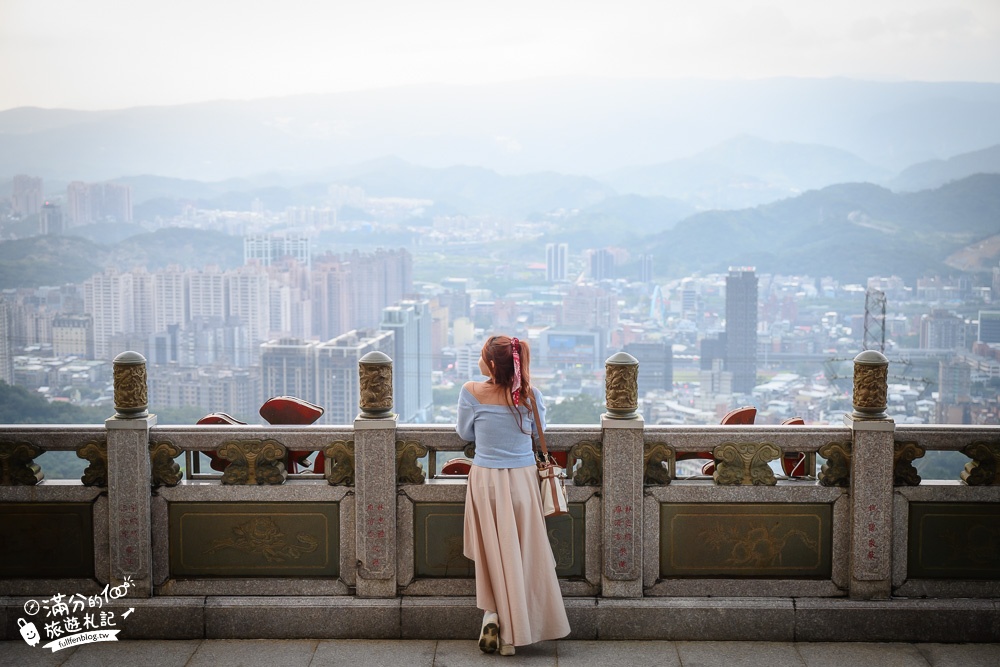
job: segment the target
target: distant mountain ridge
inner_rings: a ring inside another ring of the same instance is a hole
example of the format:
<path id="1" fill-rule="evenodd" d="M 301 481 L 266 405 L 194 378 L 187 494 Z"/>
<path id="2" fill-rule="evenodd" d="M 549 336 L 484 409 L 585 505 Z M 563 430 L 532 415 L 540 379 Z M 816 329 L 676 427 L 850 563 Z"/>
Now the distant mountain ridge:
<path id="1" fill-rule="evenodd" d="M 335 94 L 89 112 L 67 110 L 15 109 L 0 112 L 0 179 L 24 172 L 57 180 L 105 180 L 127 174 L 152 174 L 213 182 L 271 172 L 308 172 L 394 155 L 410 163 L 442 168 L 452 165 L 474 165 L 507 174 L 554 172 L 595 176 L 632 165 L 659 164 L 693 155 L 741 134 L 767 138 L 772 141 L 829 146 L 853 154 L 873 165 L 896 172 L 920 161 L 968 152 L 1000 143 L 1000 84 L 859 81 L 844 79 L 770 79 L 750 81 L 645 80 L 557 77 L 499 84 L 413 86 Z"/>
<path id="2" fill-rule="evenodd" d="M 872 184 L 840 184 L 748 210 L 702 212 L 680 221 L 673 229 L 647 239 L 643 249 L 653 254 L 661 270 L 677 276 L 693 271 L 722 271 L 731 265 L 753 265 L 763 272 L 826 275 L 858 282 L 871 275 L 899 275 L 908 279 L 934 272 L 946 274 L 954 270 L 944 262 L 957 249 L 997 234 L 1000 217 L 1000 175 L 980 174 L 935 189 L 900 194 Z"/>
<path id="3" fill-rule="evenodd" d="M 605 175 L 603 179 L 621 192 L 676 198 L 700 208 L 729 209 L 753 206 L 798 194 L 804 191 L 844 182 L 879 182 L 890 175 L 889 171 L 875 166 L 844 150 L 821 145 L 769 141 L 743 134 L 687 158 L 641 167 L 628 167 Z"/>
<path id="4" fill-rule="evenodd" d="M 936 187 L 977 173 L 1000 173 L 1000 144 L 980 150 L 954 156 L 946 160 L 934 160 L 913 165 L 904 170 L 888 183 L 895 190 L 913 191 Z"/>

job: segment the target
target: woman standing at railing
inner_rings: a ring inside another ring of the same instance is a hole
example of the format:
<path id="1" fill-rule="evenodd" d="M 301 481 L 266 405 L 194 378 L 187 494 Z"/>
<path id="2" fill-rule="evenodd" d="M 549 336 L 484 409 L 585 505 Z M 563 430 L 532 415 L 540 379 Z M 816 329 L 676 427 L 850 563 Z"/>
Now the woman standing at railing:
<path id="1" fill-rule="evenodd" d="M 464 555 L 475 562 L 477 606 L 485 611 L 479 644 L 483 652 L 513 655 L 515 646 L 564 637 L 570 630 L 555 571 L 555 563 L 544 523 L 535 457 L 532 448 L 532 435 L 544 427 L 544 407 L 540 393 L 530 385 L 528 344 L 515 338 L 493 335 L 484 344 L 478 366 L 488 381 L 465 383 L 458 400 L 457 432 L 465 440 L 475 442 L 475 455 L 468 479 L 465 509 Z M 540 425 L 534 422 L 532 407 L 538 407 Z"/>

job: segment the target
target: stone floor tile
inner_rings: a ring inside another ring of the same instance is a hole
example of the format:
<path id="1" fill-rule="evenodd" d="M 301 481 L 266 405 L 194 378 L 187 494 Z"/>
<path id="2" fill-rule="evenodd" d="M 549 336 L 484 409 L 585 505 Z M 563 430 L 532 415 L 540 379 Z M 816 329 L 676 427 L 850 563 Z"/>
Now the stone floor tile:
<path id="1" fill-rule="evenodd" d="M 805 663 L 796 650 L 794 642 L 757 642 L 735 641 L 691 642 L 678 641 L 676 647 L 683 667 L 735 667 L 763 665 L 770 667 L 805 667 Z"/>
<path id="2" fill-rule="evenodd" d="M 574 667 L 608 667 L 612 665 L 628 665 L 628 667 L 682 667 L 674 642 L 664 641 L 594 641 L 564 640 L 557 642 L 557 656 L 560 665 L 570 665 Z"/>
<path id="3" fill-rule="evenodd" d="M 431 667 L 434 663 L 434 658 L 437 641 L 431 640 L 320 640 L 317 646 L 309 667 L 329 667 L 377 665 L 381 667 Z"/>
<path id="4" fill-rule="evenodd" d="M 61 650 L 54 653 L 49 649 L 42 648 L 45 641 L 34 647 L 29 646 L 23 639 L 19 638 L 15 640 L 0 641 L 0 665 L 43 667 L 52 667 L 64 664 L 80 647 L 74 647 Z"/>
<path id="5" fill-rule="evenodd" d="M 933 667 L 962 667 L 985 666 L 1000 667 L 1000 644 L 917 644 L 916 647 Z"/>
<path id="6" fill-rule="evenodd" d="M 186 665 L 199 646 L 202 640 L 143 640 L 133 641 L 104 642 L 79 646 L 63 665 L 67 667 L 181 667 Z"/>
<path id="7" fill-rule="evenodd" d="M 308 667 L 318 644 L 318 640 L 268 640 L 203 640 L 194 654 L 187 663 L 187 667 L 258 667 L 262 665 L 272 665 L 284 667 Z"/>
<path id="8" fill-rule="evenodd" d="M 929 663 L 914 644 L 890 643 L 808 642 L 798 642 L 795 647 L 807 667 L 845 667 L 849 666 L 868 667 L 928 667 Z"/>
<path id="9" fill-rule="evenodd" d="M 551 641 L 516 648 L 516 654 L 512 656 L 500 656 L 496 653 L 487 655 L 478 649 L 478 640 L 438 640 L 434 663 L 434 667 L 461 667 L 481 665 L 488 667 L 503 667 L 520 665 L 543 666 L 550 665 L 554 667 L 557 663 L 557 642 Z"/>

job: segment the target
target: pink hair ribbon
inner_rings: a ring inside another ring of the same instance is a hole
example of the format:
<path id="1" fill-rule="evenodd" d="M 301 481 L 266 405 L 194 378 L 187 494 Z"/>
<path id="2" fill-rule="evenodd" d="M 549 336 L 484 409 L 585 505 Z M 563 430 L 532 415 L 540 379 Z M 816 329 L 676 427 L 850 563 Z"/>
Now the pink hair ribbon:
<path id="1" fill-rule="evenodd" d="M 520 341 L 516 338 L 512 338 L 511 342 L 512 346 L 512 353 L 514 369 L 514 379 L 512 387 L 512 398 L 515 406 L 519 405 L 521 389 L 520 346 Z"/>

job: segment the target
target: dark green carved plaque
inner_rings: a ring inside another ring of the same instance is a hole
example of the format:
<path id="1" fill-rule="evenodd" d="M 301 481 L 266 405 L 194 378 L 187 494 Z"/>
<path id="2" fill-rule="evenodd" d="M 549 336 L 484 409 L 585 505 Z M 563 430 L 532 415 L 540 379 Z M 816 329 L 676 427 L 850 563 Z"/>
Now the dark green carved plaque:
<path id="1" fill-rule="evenodd" d="M 416 503 L 414 507 L 414 572 L 416 577 L 455 578 L 474 578 L 474 564 L 463 556 L 464 516 L 464 503 Z M 584 504 L 570 502 L 568 515 L 546 519 L 546 527 L 557 565 L 556 572 L 559 577 L 582 577 L 584 573 Z"/>
<path id="2" fill-rule="evenodd" d="M 910 503 L 909 509 L 908 554 L 908 578 L 984 580 L 1000 580 L 1000 505 L 993 503 Z"/>
<path id="3" fill-rule="evenodd" d="M 94 576 L 93 503 L 1 503 L 0 508 L 0 578 L 89 578 Z"/>
<path id="4" fill-rule="evenodd" d="M 209 577 L 225 576 L 274 577 L 309 576 L 338 577 L 340 556 L 339 503 L 254 503 L 182 502 L 169 504 L 169 541 L 170 573 L 172 577 L 190 576 Z"/>
<path id="5" fill-rule="evenodd" d="M 660 577 L 692 577 L 829 578 L 831 574 L 832 505 L 826 504 L 677 504 L 665 503 L 661 505 L 660 540 Z"/>

